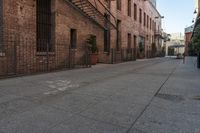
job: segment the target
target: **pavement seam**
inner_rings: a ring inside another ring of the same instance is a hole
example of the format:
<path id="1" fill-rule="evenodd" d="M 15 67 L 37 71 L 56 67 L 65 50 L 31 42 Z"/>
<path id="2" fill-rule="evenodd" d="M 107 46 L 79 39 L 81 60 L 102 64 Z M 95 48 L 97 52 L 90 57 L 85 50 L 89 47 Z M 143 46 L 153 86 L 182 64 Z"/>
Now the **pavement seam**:
<path id="1" fill-rule="evenodd" d="M 157 91 L 154 96 L 154 97 L 158 95 L 158 94 L 162 88 L 170 78 L 174 73 L 176 70 L 178 66 L 179 65 L 181 64 L 179 64 L 177 65 L 176 66 L 171 72 L 168 76 L 167 78 Z"/>
<path id="2" fill-rule="evenodd" d="M 129 133 L 134 126 L 141 117 L 151 104 L 155 97 L 160 91 L 165 84 L 174 73 L 175 72 L 177 67 L 179 64 L 175 66 L 175 67 L 168 76 L 167 78 L 162 84 L 156 92 L 149 102 L 144 108 L 142 111 L 131 125 L 125 133 Z"/>

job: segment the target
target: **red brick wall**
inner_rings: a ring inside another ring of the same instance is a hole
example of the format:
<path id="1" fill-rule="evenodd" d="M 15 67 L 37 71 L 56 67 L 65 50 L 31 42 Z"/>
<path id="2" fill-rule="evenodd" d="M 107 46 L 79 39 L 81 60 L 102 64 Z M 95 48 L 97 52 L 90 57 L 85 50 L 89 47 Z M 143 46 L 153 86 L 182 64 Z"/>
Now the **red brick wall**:
<path id="1" fill-rule="evenodd" d="M 64 44 L 68 47 L 69 47 L 70 41 L 70 29 L 77 29 L 77 51 L 76 49 L 77 54 L 77 58 L 81 56 L 86 44 L 86 40 L 89 36 L 91 34 L 95 35 L 97 40 L 97 44 L 99 48 L 99 54 L 101 55 L 104 48 L 102 47 L 104 46 L 103 42 L 103 29 L 99 27 L 93 23 L 88 19 L 85 17 L 68 5 L 62 0 L 58 0 L 56 3 L 56 14 L 55 21 L 56 19 L 55 26 L 56 44 Z"/>
<path id="2" fill-rule="evenodd" d="M 71 56 L 75 55 L 74 62 L 78 63 L 82 61 L 85 50 L 86 44 L 85 42 L 89 35 L 90 34 L 96 35 L 97 39 L 97 44 L 99 48 L 99 59 L 104 61 L 109 62 L 109 55 L 103 53 L 104 46 L 103 43 L 103 29 L 99 27 L 77 11 L 70 6 L 63 0 L 52 0 L 52 14 L 54 19 L 54 23 L 53 27 L 55 35 L 53 35 L 54 39 L 52 40 L 55 46 L 55 51 L 50 53 L 47 60 L 47 53 L 38 53 L 36 50 L 36 0 L 4 0 L 4 19 L 5 23 L 4 30 L 5 35 L 4 38 L 5 46 L 10 48 L 9 52 L 5 52 L 5 56 L 10 59 L 5 60 L 1 58 L 1 62 L 7 69 L 7 66 L 16 66 L 16 70 L 10 70 L 20 74 L 36 72 L 45 70 L 47 67 L 46 65 L 48 64 L 49 69 L 61 68 L 68 63 L 72 61 L 69 56 L 70 34 L 70 28 L 77 29 L 77 49 L 73 51 L 76 53 Z M 6 62 L 5 64 L 2 62 Z M 4 68 L 3 66 L 0 68 Z"/>
<path id="3" fill-rule="evenodd" d="M 3 14 L 4 18 L 3 19 L 5 24 L 4 27 L 4 45 L 13 49 L 5 51 L 6 59 L 1 56 L 1 62 L 8 62 L 4 66 L 16 66 L 16 73 L 30 73 L 45 70 L 47 63 L 50 70 L 52 69 L 61 67 L 70 61 L 69 56 L 70 34 L 70 29 L 77 29 L 77 48 L 75 51 L 75 62 L 81 62 L 84 54 L 85 48 L 85 42 L 89 35 L 90 34 L 96 35 L 97 39 L 97 44 L 99 48 L 99 62 L 110 63 L 111 61 L 111 54 L 104 52 L 104 30 L 95 24 L 76 10 L 70 6 L 63 0 L 52 0 L 52 8 L 53 24 L 52 28 L 53 32 L 52 35 L 53 37 L 52 42 L 55 46 L 55 50 L 48 54 L 48 61 L 46 53 L 38 53 L 36 50 L 36 0 L 3 0 L 4 11 Z M 148 58 L 151 51 L 152 36 L 154 36 L 154 29 L 143 25 L 143 14 L 144 12 L 157 23 L 157 28 L 160 23 L 160 19 L 155 19 L 159 14 L 149 3 L 142 0 L 132 0 L 131 7 L 131 12 L 132 16 L 130 18 L 127 13 L 128 4 L 126 0 L 122 0 L 122 10 L 118 12 L 116 5 L 116 1 L 111 1 L 111 5 L 110 10 L 117 19 L 121 20 L 121 48 L 127 48 L 128 44 L 128 33 L 131 34 L 132 41 L 131 48 L 137 48 L 138 48 L 138 43 L 135 47 L 133 43 L 133 35 L 137 36 L 137 40 L 142 35 L 145 39 L 145 51 L 144 53 Z M 116 33 L 116 29 L 112 28 L 111 31 L 111 44 L 110 48 L 116 48 Z M 138 4 L 137 5 L 137 21 L 134 20 L 134 3 Z M 143 9 L 142 10 L 142 24 L 139 23 L 139 8 Z M 97 5 L 100 12 L 104 13 L 105 9 L 98 5 Z M 107 8 L 109 4 L 102 0 L 101 1 Z M 13 71 L 12 67 L 11 67 L 10 71 Z M 114 23 L 113 19 L 110 20 Z"/>
<path id="4" fill-rule="evenodd" d="M 161 27 L 161 18 L 156 19 L 154 18 L 160 16 L 160 15 L 154 7 L 146 1 L 145 3 L 143 0 L 132 0 L 131 3 L 131 17 L 127 15 L 128 9 L 128 1 L 126 0 L 122 0 L 122 6 L 121 11 L 119 10 L 117 10 L 116 1 L 112 1 L 111 4 L 111 10 L 117 19 L 121 20 L 122 26 L 122 30 L 121 28 L 122 33 L 121 38 L 122 38 L 121 47 L 126 49 L 128 44 L 127 39 L 128 34 L 129 32 L 132 36 L 132 41 L 133 43 L 133 36 L 136 35 L 138 40 L 139 36 L 143 36 L 145 39 L 145 56 L 148 57 L 150 56 L 148 56 L 151 51 L 151 43 L 153 42 L 152 37 L 156 39 L 154 35 L 155 29 L 154 30 L 152 26 L 150 30 L 150 20 L 149 22 L 149 26 L 144 26 L 144 20 L 143 16 L 144 12 L 155 22 L 157 23 L 156 28 Z M 137 6 L 137 20 L 134 20 L 134 2 Z M 139 22 L 139 11 L 140 7 L 142 10 L 142 23 Z M 156 41 L 155 42 L 157 46 L 161 45 L 160 42 Z M 134 48 L 134 44 L 132 43 L 132 48 Z M 150 39 L 147 39 L 147 35 L 148 37 Z M 137 50 L 138 48 L 138 43 L 137 45 Z"/>
<path id="5" fill-rule="evenodd" d="M 191 41 L 192 36 L 192 32 L 187 32 L 189 33 L 185 33 L 185 54 L 188 55 L 188 50 L 189 44 Z"/>

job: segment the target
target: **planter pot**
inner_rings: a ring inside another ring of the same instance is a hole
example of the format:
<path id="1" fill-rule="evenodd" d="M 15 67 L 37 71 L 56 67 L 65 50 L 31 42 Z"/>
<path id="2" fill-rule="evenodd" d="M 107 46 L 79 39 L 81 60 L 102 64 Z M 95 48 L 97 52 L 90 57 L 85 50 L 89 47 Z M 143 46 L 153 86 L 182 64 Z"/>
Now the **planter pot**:
<path id="1" fill-rule="evenodd" d="M 144 59 L 145 57 L 144 53 L 139 53 L 139 59 Z"/>
<path id="2" fill-rule="evenodd" d="M 96 65 L 98 61 L 98 54 L 94 53 L 90 54 L 90 57 L 91 65 Z"/>

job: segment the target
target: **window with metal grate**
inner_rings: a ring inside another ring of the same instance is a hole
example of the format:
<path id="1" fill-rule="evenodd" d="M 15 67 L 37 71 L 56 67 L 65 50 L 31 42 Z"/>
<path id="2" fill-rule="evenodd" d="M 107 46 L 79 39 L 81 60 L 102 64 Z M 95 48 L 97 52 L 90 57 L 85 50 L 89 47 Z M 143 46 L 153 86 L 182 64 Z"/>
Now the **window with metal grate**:
<path id="1" fill-rule="evenodd" d="M 53 51 L 53 44 L 51 42 L 51 29 L 52 25 L 51 20 L 51 0 L 37 0 L 37 31 L 37 51 L 40 52 Z"/>

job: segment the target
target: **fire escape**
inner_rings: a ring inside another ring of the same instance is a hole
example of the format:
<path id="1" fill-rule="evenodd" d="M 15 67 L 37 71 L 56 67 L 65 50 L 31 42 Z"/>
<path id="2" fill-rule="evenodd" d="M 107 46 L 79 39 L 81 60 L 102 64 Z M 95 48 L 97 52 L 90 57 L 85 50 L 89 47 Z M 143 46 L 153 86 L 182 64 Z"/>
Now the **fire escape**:
<path id="1" fill-rule="evenodd" d="M 99 0 L 66 0 L 67 2 L 83 15 L 85 16 L 93 22 L 100 26 L 102 28 L 107 30 L 110 29 L 116 29 L 116 19 L 106 6 Z"/>

